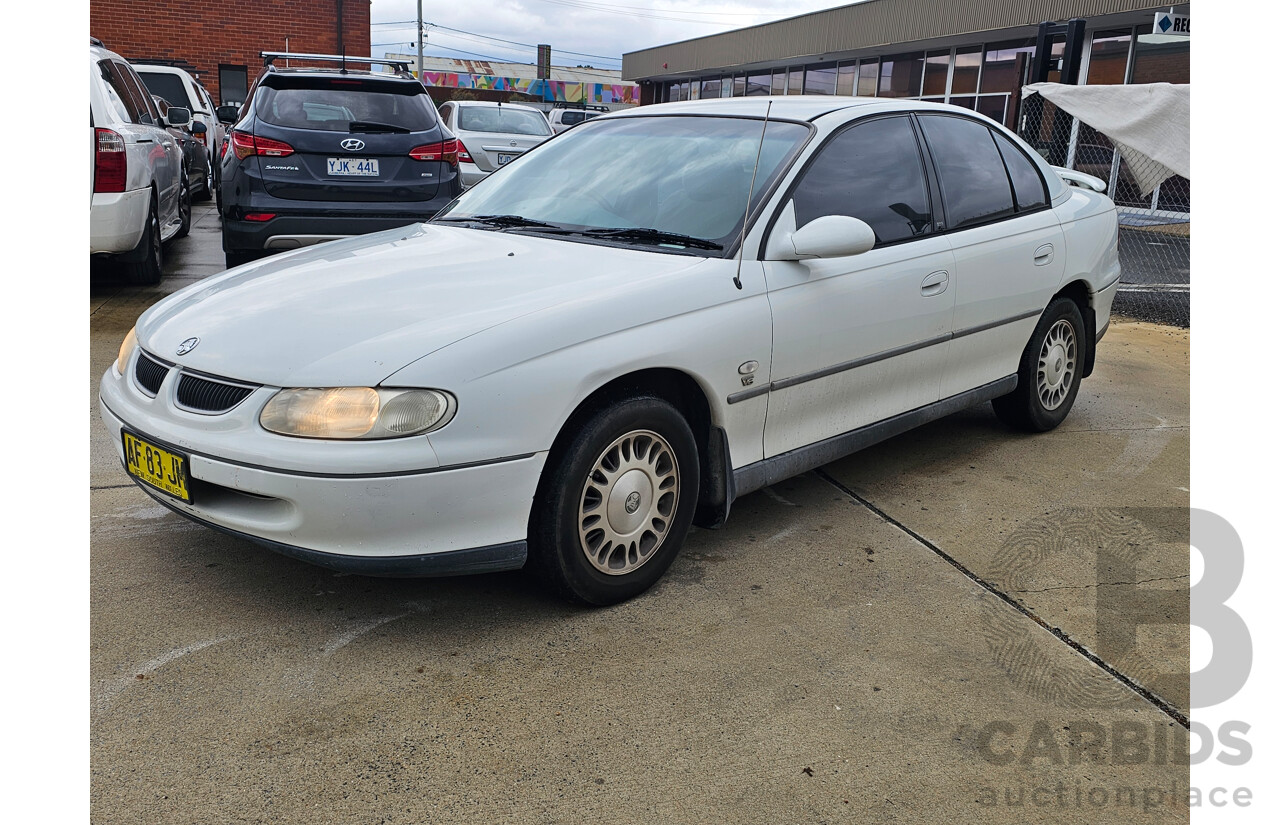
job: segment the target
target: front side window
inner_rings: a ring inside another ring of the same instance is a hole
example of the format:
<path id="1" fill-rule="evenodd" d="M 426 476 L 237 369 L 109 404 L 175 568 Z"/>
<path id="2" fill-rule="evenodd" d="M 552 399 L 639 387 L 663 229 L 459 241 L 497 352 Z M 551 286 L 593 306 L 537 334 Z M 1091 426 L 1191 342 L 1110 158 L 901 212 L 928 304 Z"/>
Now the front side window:
<path id="1" fill-rule="evenodd" d="M 712 116 L 637 116 L 589 120 L 509 164 L 464 194 L 436 220 L 458 221 L 489 216 L 519 216 L 526 224 L 508 231 L 548 232 L 570 238 L 616 239 L 673 251 L 718 253 L 736 241 L 748 209 L 748 189 L 753 207 L 799 151 L 811 132 L 806 124 L 771 120 L 766 128 L 760 119 Z M 696 244 L 655 236 L 655 232 L 690 237 Z M 528 225 L 528 221 L 542 222 L 542 227 Z"/>
<path id="2" fill-rule="evenodd" d="M 498 106 L 459 106 L 458 119 L 458 129 L 465 131 L 543 136 L 551 134 L 551 130 L 545 119 L 540 113 L 522 109 Z M 565 123 L 571 122 L 567 116 L 571 113 L 566 112 Z M 581 113 L 573 113 L 579 115 L 578 120 L 581 121 Z"/>
<path id="3" fill-rule="evenodd" d="M 793 195 L 798 229 L 818 217 L 829 215 L 845 215 L 864 220 L 875 232 L 877 244 L 898 242 L 928 234 L 932 229 L 931 206 L 918 144 L 908 116 L 878 118 L 858 124 L 839 134 L 826 145 L 805 172 Z"/>
<path id="4" fill-rule="evenodd" d="M 1010 216 L 1015 210 L 1012 190 L 1005 167 L 990 131 L 986 125 L 966 118 L 940 115 L 920 116 L 921 126 L 935 163 L 949 229 L 958 229 Z"/>

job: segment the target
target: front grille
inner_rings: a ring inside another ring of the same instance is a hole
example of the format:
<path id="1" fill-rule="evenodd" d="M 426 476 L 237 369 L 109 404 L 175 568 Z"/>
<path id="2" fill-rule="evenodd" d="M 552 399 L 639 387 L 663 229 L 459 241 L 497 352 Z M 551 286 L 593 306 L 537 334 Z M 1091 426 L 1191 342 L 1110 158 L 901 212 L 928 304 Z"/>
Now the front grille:
<path id="1" fill-rule="evenodd" d="M 135 369 L 135 378 L 140 386 L 147 390 L 153 396 L 157 393 L 163 381 L 169 370 L 168 366 L 152 359 L 144 352 L 140 352 Z"/>
<path id="2" fill-rule="evenodd" d="M 176 399 L 179 406 L 191 410 L 210 413 L 224 412 L 231 409 L 253 392 L 253 387 L 229 384 L 184 373 L 178 383 Z"/>

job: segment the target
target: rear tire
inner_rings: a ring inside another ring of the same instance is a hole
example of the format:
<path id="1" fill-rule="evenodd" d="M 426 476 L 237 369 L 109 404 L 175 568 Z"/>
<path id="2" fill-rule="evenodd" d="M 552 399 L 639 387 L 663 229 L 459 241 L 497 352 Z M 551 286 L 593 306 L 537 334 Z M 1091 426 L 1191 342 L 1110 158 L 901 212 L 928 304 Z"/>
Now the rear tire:
<path id="1" fill-rule="evenodd" d="M 1012 428 L 1028 432 L 1044 432 L 1055 428 L 1066 418 L 1078 393 L 1087 342 L 1084 336 L 1084 322 L 1078 305 L 1070 298 L 1057 298 L 1047 307 L 1023 352 L 1018 371 L 1018 386 L 1014 391 L 992 401 L 993 409 L 1000 420 Z"/>
<path id="2" fill-rule="evenodd" d="M 192 222 L 192 194 L 188 175 L 184 172 L 180 184 L 179 201 L 178 208 L 181 221 L 179 230 L 172 238 L 177 239 L 185 237 L 189 234 Z"/>
<path id="3" fill-rule="evenodd" d="M 576 431 L 571 443 L 553 453 L 540 481 L 530 521 L 529 569 L 557 594 L 573 602 L 604 606 L 630 599 L 651 587 L 673 562 L 689 529 L 698 497 L 699 479 L 698 449 L 687 421 L 671 404 L 652 395 L 624 399 L 600 411 L 581 424 L 569 423 Z"/>
<path id="4" fill-rule="evenodd" d="M 163 255 L 160 226 L 156 198 L 153 192 L 150 202 L 143 234 L 136 247 L 124 256 L 122 263 L 122 275 L 128 284 L 140 286 L 151 286 L 159 283 L 163 273 Z"/>
<path id="5" fill-rule="evenodd" d="M 206 202 L 213 198 L 215 189 L 214 168 L 211 158 L 208 162 L 207 172 L 204 178 L 203 185 L 200 193 L 196 200 L 200 202 Z"/>

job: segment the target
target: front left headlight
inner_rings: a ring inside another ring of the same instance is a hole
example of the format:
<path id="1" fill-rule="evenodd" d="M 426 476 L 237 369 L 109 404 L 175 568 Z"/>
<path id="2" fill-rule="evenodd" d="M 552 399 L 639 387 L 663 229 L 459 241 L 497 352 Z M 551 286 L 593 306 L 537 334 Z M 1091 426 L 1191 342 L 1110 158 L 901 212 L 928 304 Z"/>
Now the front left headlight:
<path id="1" fill-rule="evenodd" d="M 425 389 L 389 389 L 361 387 L 330 388 L 282 389 L 266 404 L 260 416 L 260 424 L 269 431 L 283 435 L 328 439 L 386 439 L 422 434 L 442 427 L 451 419 L 456 409 L 456 400 L 447 392 Z"/>

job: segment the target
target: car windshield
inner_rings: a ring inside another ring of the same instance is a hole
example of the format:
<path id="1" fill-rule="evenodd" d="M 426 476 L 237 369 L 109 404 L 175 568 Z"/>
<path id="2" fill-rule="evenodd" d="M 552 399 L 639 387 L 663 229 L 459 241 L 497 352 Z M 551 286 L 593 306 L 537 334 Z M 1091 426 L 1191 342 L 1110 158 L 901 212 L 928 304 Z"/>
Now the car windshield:
<path id="1" fill-rule="evenodd" d="M 508 218 L 498 224 L 508 231 L 654 230 L 607 236 L 609 240 L 663 246 L 680 245 L 657 233 L 688 236 L 704 242 L 699 248 L 728 247 L 740 231 L 747 208 L 747 195 L 754 172 L 753 207 L 802 146 L 811 131 L 806 124 L 770 120 L 762 142 L 762 119 L 709 116 L 638 116 L 592 120 L 567 132 L 499 170 L 455 201 L 437 218 L 451 221 L 499 216 Z M 518 227 L 514 215 L 527 224 Z M 754 168 L 759 149 L 759 169 Z M 527 225 L 534 220 L 544 226 Z"/>
<path id="2" fill-rule="evenodd" d="M 507 107 L 461 106 L 458 113 L 458 129 L 465 131 L 545 136 L 551 135 L 551 130 L 545 118 L 538 112 Z"/>
<path id="3" fill-rule="evenodd" d="M 388 130 L 417 132 L 431 129 L 435 124 L 434 114 L 419 86 L 408 84 L 391 84 L 352 78 L 320 78 L 303 82 L 299 77 L 286 88 L 263 86 L 255 97 L 254 109 L 257 116 L 266 123 L 291 128 L 345 132 L 353 121 L 364 124 L 364 132 L 386 126 Z"/>
<path id="4" fill-rule="evenodd" d="M 176 106 L 190 109 L 197 108 L 192 106 L 181 77 L 175 74 L 138 70 L 139 75 L 151 93 L 167 100 L 171 106 Z"/>

